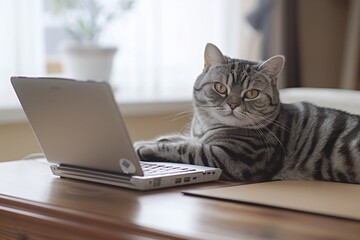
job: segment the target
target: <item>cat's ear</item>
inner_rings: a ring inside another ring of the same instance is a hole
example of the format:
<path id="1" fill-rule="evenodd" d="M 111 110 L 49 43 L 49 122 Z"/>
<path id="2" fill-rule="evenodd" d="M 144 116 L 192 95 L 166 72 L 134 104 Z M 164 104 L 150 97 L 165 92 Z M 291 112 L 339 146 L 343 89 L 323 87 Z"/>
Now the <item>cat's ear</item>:
<path id="1" fill-rule="evenodd" d="M 277 55 L 275 56 L 274 56 L 264 62 L 259 66 L 259 70 L 263 72 L 269 76 L 275 84 L 284 66 L 285 61 L 285 57 L 281 55 Z"/>
<path id="2" fill-rule="evenodd" d="M 223 55 L 219 49 L 213 44 L 209 43 L 206 44 L 204 55 L 204 67 L 208 67 L 212 65 L 219 65 L 227 63 Z"/>

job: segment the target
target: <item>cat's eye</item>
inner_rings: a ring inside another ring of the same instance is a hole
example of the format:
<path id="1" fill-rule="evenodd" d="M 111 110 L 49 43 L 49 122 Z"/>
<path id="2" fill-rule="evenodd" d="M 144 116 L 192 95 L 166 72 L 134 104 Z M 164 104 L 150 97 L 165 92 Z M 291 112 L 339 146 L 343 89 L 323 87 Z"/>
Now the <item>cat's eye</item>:
<path id="1" fill-rule="evenodd" d="M 253 89 L 251 90 L 250 90 L 246 92 L 245 91 L 244 97 L 248 99 L 252 99 L 256 98 L 259 94 L 260 93 L 259 90 Z"/>
<path id="2" fill-rule="evenodd" d="M 225 94 L 227 91 L 227 89 L 225 85 L 221 83 L 215 83 L 214 85 L 214 89 L 220 94 Z"/>

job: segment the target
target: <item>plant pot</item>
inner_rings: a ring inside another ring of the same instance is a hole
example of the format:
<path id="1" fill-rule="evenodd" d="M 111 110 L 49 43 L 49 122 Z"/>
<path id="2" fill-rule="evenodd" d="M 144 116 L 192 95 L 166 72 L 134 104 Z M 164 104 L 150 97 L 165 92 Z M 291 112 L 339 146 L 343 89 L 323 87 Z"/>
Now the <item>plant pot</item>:
<path id="1" fill-rule="evenodd" d="M 72 43 L 70 44 L 64 44 L 62 47 L 62 62 L 63 70 L 65 77 L 68 77 L 83 80 L 91 80 L 106 81 L 110 81 L 111 77 L 114 56 L 118 49 L 114 47 L 104 47 L 96 45 L 88 44 L 80 44 Z"/>

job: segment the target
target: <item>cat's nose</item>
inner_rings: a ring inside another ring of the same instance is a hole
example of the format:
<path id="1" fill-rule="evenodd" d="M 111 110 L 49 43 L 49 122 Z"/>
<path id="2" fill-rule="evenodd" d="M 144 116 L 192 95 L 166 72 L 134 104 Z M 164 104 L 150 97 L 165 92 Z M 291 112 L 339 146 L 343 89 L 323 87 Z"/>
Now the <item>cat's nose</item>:
<path id="1" fill-rule="evenodd" d="M 238 104 L 230 102 L 228 102 L 229 107 L 230 105 L 231 110 L 233 110 L 240 105 L 238 105 Z"/>

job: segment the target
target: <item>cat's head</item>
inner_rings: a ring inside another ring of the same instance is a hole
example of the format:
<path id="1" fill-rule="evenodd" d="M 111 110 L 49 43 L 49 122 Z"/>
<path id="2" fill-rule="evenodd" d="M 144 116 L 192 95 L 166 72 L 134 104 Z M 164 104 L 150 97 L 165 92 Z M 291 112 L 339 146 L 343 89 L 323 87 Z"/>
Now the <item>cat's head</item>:
<path id="1" fill-rule="evenodd" d="M 279 76 L 283 68 L 285 60 L 283 56 L 275 56 L 263 62 L 257 62 L 231 58 L 223 55 L 219 49 L 214 45 L 210 43 L 206 45 L 204 57 L 205 62 L 203 71 L 197 79 L 194 86 L 194 101 L 195 111 L 204 123 L 226 125 L 254 129 L 261 128 L 270 123 L 278 114 L 280 105 L 279 94 L 276 84 Z"/>

